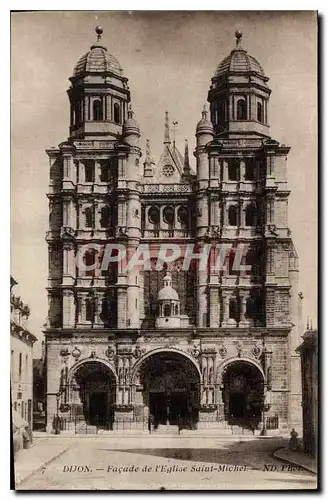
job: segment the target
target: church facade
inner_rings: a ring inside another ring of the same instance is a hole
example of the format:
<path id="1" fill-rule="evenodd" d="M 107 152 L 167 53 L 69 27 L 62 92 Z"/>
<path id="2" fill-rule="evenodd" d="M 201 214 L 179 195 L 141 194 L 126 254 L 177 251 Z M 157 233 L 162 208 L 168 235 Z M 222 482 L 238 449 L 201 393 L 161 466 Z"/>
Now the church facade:
<path id="1" fill-rule="evenodd" d="M 259 430 L 296 427 L 301 423 L 300 355 L 294 351 L 300 342 L 300 314 L 301 295 L 298 290 L 298 259 L 288 224 L 287 156 L 290 149 L 270 137 L 268 112 L 271 91 L 263 67 L 243 48 L 241 32 L 236 32 L 236 46 L 219 65 L 212 79 L 208 94 L 209 110 L 205 108 L 195 129 L 195 171 L 191 166 L 187 141 L 182 155 L 171 135 L 169 114 L 165 111 L 163 152 L 157 163 L 152 157 L 149 141 L 143 140 L 132 110 L 128 82 L 117 59 L 109 53 L 102 40 L 102 28 L 96 27 L 97 40 L 75 66 L 68 93 L 70 108 L 69 139 L 47 151 L 50 166 L 48 247 L 49 251 L 48 320 L 46 333 L 47 393 L 47 426 L 50 431 L 55 414 L 60 416 L 68 429 L 81 425 L 96 425 L 110 430 L 127 421 L 141 429 L 150 419 L 156 427 L 163 425 L 194 429 L 211 426 L 219 428 L 232 424 Z M 126 264 L 142 247 L 148 256 L 132 267 Z M 200 265 L 203 253 L 207 256 L 206 265 Z M 83 265 L 78 265 L 78 255 L 82 257 Z"/>

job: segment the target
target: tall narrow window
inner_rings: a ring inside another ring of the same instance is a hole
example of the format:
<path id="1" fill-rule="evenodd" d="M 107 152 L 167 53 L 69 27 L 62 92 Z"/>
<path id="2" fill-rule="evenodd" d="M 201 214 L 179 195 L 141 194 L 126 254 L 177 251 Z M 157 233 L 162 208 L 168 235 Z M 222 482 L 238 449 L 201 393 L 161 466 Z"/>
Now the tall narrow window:
<path id="1" fill-rule="evenodd" d="M 255 226 L 257 222 L 257 214 L 256 207 L 253 205 L 248 205 L 246 208 L 246 212 L 245 216 L 246 220 L 246 226 Z"/>
<path id="2" fill-rule="evenodd" d="M 257 105 L 257 119 L 259 122 L 263 122 L 263 107 L 262 103 L 258 102 Z"/>
<path id="3" fill-rule="evenodd" d="M 228 161 L 228 179 L 232 181 L 238 181 L 239 173 L 239 161 L 234 159 Z"/>
<path id="4" fill-rule="evenodd" d="M 98 99 L 93 102 L 93 120 L 96 121 L 102 121 L 103 119 L 103 110 L 102 101 Z"/>
<path id="5" fill-rule="evenodd" d="M 19 353 L 19 376 L 21 376 L 22 372 L 22 353 Z"/>
<path id="6" fill-rule="evenodd" d="M 85 271 L 85 275 L 88 276 L 94 276 L 95 274 L 96 253 L 95 251 L 87 251 L 84 256 L 84 262 L 85 266 L 90 266 L 90 269 L 88 269 Z"/>
<path id="7" fill-rule="evenodd" d="M 85 182 L 94 182 L 94 163 L 91 161 L 86 161 L 85 164 Z"/>
<path id="8" fill-rule="evenodd" d="M 255 162 L 253 158 L 247 158 L 245 161 L 245 180 L 251 181 L 256 180 L 256 166 Z"/>
<path id="9" fill-rule="evenodd" d="M 86 300 L 85 306 L 86 308 L 86 321 L 88 321 L 93 322 L 94 318 L 94 304 L 93 299 L 89 298 L 87 299 Z"/>
<path id="10" fill-rule="evenodd" d="M 237 226 L 238 220 L 238 210 L 237 206 L 233 205 L 234 206 L 230 206 L 228 210 L 228 222 L 230 226 Z"/>
<path id="11" fill-rule="evenodd" d="M 237 102 L 237 120 L 246 120 L 247 118 L 247 104 L 245 100 L 243 99 L 239 99 Z"/>
<path id="12" fill-rule="evenodd" d="M 120 107 L 118 103 L 114 103 L 113 110 L 114 117 L 114 121 L 116 124 L 120 124 L 121 121 L 120 116 Z"/>
<path id="13" fill-rule="evenodd" d="M 75 105 L 75 124 L 78 125 L 81 123 L 81 102 L 79 101 L 77 101 Z"/>
<path id="14" fill-rule="evenodd" d="M 230 319 L 234 319 L 237 323 L 239 319 L 238 316 L 238 303 L 236 298 L 232 298 L 229 302 L 229 317 Z"/>
<path id="15" fill-rule="evenodd" d="M 101 209 L 101 214 L 100 225 L 102 228 L 106 228 L 109 227 L 110 223 L 110 208 L 107 206 L 106 206 Z"/>
<path id="16" fill-rule="evenodd" d="M 91 207 L 87 207 L 85 210 L 85 227 L 90 228 L 94 227 L 93 226 L 93 210 Z"/>

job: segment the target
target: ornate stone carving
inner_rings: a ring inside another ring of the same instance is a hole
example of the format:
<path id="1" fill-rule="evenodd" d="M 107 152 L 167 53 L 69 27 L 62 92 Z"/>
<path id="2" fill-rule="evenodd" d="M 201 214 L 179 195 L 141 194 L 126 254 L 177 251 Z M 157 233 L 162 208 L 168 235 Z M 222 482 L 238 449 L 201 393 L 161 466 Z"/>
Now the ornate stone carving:
<path id="1" fill-rule="evenodd" d="M 222 345 L 219 349 L 219 353 L 222 358 L 225 358 L 227 354 L 227 350 L 226 346 Z"/>
<path id="2" fill-rule="evenodd" d="M 243 347 L 241 342 L 239 341 L 236 346 L 237 354 L 238 357 L 241 357 L 243 353 Z"/>
<path id="3" fill-rule="evenodd" d="M 192 355 L 194 358 L 198 358 L 200 354 L 200 350 L 198 346 L 194 345 L 192 350 L 190 351 Z"/>
<path id="4" fill-rule="evenodd" d="M 73 353 L 71 353 L 73 357 L 77 360 L 81 355 L 81 350 L 77 347 L 75 347 L 72 352 Z"/>
<path id="5" fill-rule="evenodd" d="M 260 355 L 262 350 L 260 346 L 259 345 L 255 345 L 254 347 L 253 345 L 252 351 L 252 355 L 253 353 L 254 357 L 258 358 Z"/>
<path id="6" fill-rule="evenodd" d="M 112 360 L 114 358 L 115 354 L 115 350 L 111 347 L 110 346 L 105 350 L 105 354 L 109 360 Z"/>
<path id="7" fill-rule="evenodd" d="M 63 358 L 64 357 L 70 356 L 68 355 L 70 354 L 68 348 L 63 348 L 60 350 L 60 354 Z"/>
<path id="8" fill-rule="evenodd" d="M 146 350 L 144 347 L 142 350 L 140 346 L 136 346 L 133 352 L 133 356 L 136 358 L 140 358 L 146 351 Z"/>

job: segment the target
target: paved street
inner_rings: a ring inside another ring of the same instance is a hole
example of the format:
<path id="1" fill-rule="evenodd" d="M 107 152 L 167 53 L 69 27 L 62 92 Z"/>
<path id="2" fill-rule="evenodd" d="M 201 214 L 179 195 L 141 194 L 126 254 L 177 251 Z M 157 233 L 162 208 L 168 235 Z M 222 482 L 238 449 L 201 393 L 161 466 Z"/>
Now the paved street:
<path id="1" fill-rule="evenodd" d="M 162 436 L 130 437 L 111 436 L 78 438 L 71 437 L 41 438 L 36 440 L 36 447 L 44 448 L 52 440 L 57 439 L 56 445 L 61 445 L 65 451 L 43 468 L 19 483 L 18 490 L 78 490 L 161 489 L 248 489 L 316 489 L 316 476 L 306 471 L 291 471 L 288 465 L 273 457 L 273 452 L 278 448 L 286 446 L 287 441 L 279 438 L 263 440 L 259 439 L 243 442 L 212 437 L 190 438 Z"/>

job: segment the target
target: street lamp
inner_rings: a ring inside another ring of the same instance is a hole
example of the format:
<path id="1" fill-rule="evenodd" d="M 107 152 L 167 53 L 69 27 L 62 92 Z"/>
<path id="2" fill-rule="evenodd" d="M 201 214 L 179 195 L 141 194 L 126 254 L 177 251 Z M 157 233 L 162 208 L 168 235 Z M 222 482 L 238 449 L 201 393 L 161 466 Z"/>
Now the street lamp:
<path id="1" fill-rule="evenodd" d="M 59 434 L 60 432 L 60 427 L 59 422 L 60 424 L 59 417 L 59 407 L 60 393 L 59 391 L 56 395 L 57 407 L 55 423 L 55 434 Z"/>

